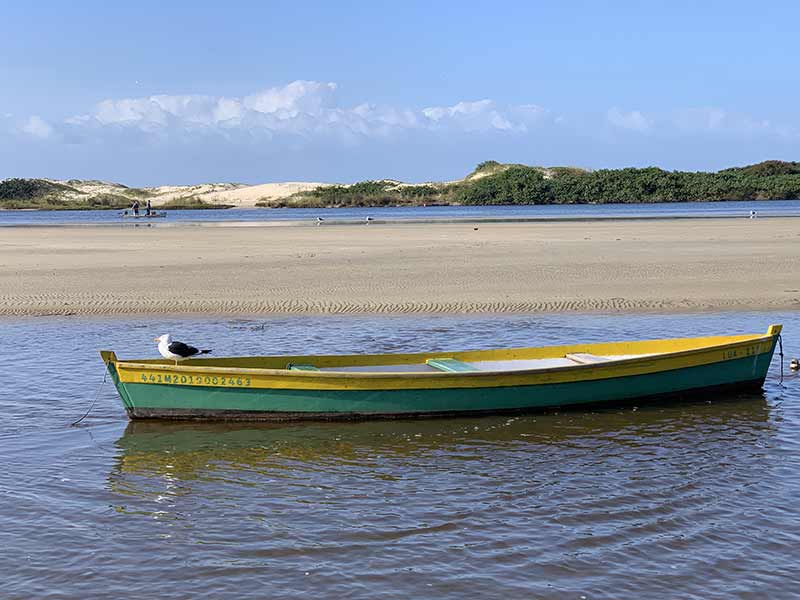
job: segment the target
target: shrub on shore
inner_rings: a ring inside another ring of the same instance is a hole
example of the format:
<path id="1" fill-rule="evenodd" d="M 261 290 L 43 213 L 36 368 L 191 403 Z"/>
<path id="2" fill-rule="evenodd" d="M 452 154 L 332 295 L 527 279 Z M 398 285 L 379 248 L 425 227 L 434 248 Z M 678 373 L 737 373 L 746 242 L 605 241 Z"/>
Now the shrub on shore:
<path id="1" fill-rule="evenodd" d="M 179 197 L 162 204 L 157 207 L 160 210 L 181 210 L 190 209 L 194 210 L 221 209 L 225 209 L 235 207 L 231 204 L 211 203 L 195 197 Z"/>
<path id="2" fill-rule="evenodd" d="M 696 201 L 800 199 L 800 162 L 770 161 L 712 172 L 667 171 L 656 167 L 613 169 L 589 171 L 574 167 L 539 167 L 484 161 L 463 180 L 450 183 L 407 184 L 391 180 L 368 180 L 349 185 L 322 186 L 281 198 L 265 198 L 255 204 L 262 207 L 358 207 L 435 205 L 448 204 L 483 205 L 683 202 Z M 64 183 L 41 179 L 8 179 L 0 182 L 0 208 L 15 209 L 114 209 L 127 208 L 135 198 L 141 202 L 152 196 L 151 191 L 117 185 L 112 192 L 91 195 Z M 187 194 L 160 205 L 159 209 L 213 209 L 230 208 L 234 205 L 211 203 Z M 76 186 L 81 182 L 69 181 Z"/>
<path id="3" fill-rule="evenodd" d="M 800 199 L 800 174 L 754 174 L 745 170 L 727 170 L 716 173 L 668 171 L 653 167 L 640 169 L 632 168 L 588 172 L 558 171 L 547 177 L 538 168 L 515 167 L 461 186 L 455 196 L 460 203 L 476 205 L 485 204 L 557 204 L 580 203 L 638 203 L 702 201 Z"/>
<path id="4" fill-rule="evenodd" d="M 504 165 L 495 161 L 482 162 L 465 180 L 447 184 L 408 185 L 386 180 L 361 182 L 348 186 L 321 187 L 294 195 L 284 201 L 283 206 L 323 207 L 328 206 L 391 206 L 434 204 L 491 205 L 682 202 L 697 201 L 799 199 L 800 195 L 800 163 L 773 161 L 715 172 L 666 171 L 657 167 L 613 169 L 589 171 L 573 167 L 532 167 L 516 164 Z"/>

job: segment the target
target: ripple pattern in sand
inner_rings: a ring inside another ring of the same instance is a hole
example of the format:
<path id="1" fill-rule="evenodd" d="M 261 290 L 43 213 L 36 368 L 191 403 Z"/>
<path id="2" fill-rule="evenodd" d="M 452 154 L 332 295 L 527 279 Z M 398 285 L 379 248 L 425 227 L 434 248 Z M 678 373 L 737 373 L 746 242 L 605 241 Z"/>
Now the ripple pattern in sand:
<path id="1" fill-rule="evenodd" d="M 242 298 L 186 298 L 179 295 L 164 297 L 143 295 L 135 298 L 99 293 L 69 294 L 0 295 L 0 315 L 10 316 L 83 315 L 165 314 L 225 314 L 236 315 L 259 314 L 426 314 L 430 313 L 473 314 L 553 313 L 558 312 L 606 313 L 629 312 L 689 311 L 721 309 L 775 309 L 800 307 L 800 299 L 790 296 L 782 299 L 766 301 L 762 298 L 704 298 L 700 299 L 604 298 L 578 298 L 519 301 L 492 300 L 484 301 L 379 301 L 348 299 L 306 300 L 296 299 Z"/>

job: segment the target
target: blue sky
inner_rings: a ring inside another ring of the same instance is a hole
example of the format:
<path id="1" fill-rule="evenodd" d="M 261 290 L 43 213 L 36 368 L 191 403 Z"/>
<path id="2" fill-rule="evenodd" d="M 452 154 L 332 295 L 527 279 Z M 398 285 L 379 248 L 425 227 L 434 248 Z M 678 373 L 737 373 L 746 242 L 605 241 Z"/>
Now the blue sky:
<path id="1" fill-rule="evenodd" d="M 800 78 L 798 74 L 800 5 L 793 2 L 430 2 L 146 2 L 0 2 L 0 177 L 102 178 L 137 185 L 223 181 L 257 182 L 291 180 L 347 181 L 386 177 L 415 181 L 458 178 L 486 159 L 546 165 L 574 165 L 591 168 L 655 165 L 670 169 L 706 170 L 769 159 L 800 160 Z"/>

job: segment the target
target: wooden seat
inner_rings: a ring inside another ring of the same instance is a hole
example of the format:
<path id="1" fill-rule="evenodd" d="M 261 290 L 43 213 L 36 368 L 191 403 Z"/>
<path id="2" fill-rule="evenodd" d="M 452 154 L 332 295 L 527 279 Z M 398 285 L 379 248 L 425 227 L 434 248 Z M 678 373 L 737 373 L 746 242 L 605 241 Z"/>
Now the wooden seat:
<path id="1" fill-rule="evenodd" d="M 304 371 L 318 371 L 319 369 L 313 365 L 305 364 L 297 364 L 289 363 L 286 368 L 289 370 Z"/>
<path id="2" fill-rule="evenodd" d="M 580 364 L 593 364 L 606 362 L 612 360 L 606 357 L 594 355 L 589 353 L 569 353 L 565 355 L 565 359 L 566 358 Z"/>
<path id="3" fill-rule="evenodd" d="M 472 372 L 480 370 L 467 363 L 451 358 L 437 358 L 433 359 L 427 359 L 426 364 L 438 370 L 448 372 Z"/>

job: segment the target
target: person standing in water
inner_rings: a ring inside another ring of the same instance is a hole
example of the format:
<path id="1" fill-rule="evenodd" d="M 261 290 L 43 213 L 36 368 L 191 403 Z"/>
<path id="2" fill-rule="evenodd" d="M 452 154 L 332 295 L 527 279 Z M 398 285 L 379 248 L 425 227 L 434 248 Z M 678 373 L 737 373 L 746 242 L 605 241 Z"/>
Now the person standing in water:
<path id="1" fill-rule="evenodd" d="M 138 217 L 139 213 L 139 205 L 140 207 L 138 200 L 134 200 L 134 201 L 131 208 L 132 208 L 133 215 L 134 217 Z"/>
<path id="2" fill-rule="evenodd" d="M 146 215 L 149 216 L 151 215 L 152 209 L 151 205 L 151 201 L 152 200 L 148 199 L 146 205 Z"/>

